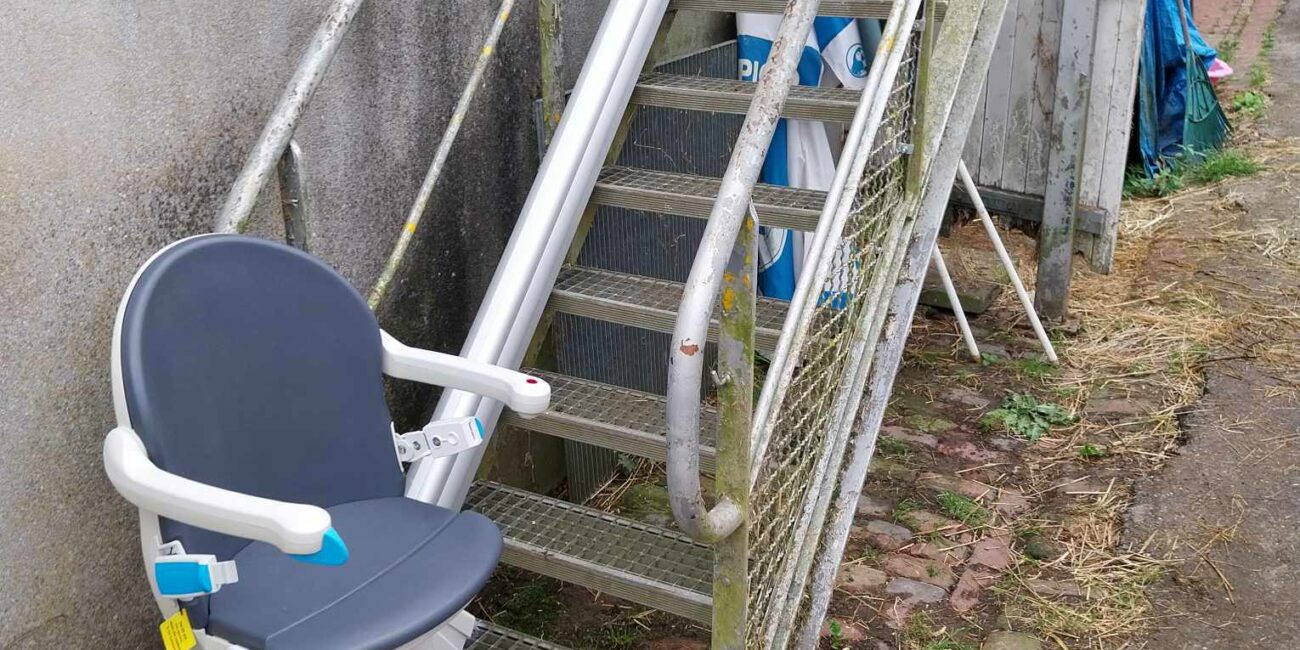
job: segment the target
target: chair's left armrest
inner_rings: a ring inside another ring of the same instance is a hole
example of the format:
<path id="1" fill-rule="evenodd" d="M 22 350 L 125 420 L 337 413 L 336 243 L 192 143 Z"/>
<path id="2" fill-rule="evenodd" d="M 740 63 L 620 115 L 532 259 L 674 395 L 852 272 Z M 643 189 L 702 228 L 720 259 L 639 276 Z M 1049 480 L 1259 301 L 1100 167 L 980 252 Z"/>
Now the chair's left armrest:
<path id="1" fill-rule="evenodd" d="M 314 505 L 284 502 L 241 493 L 202 483 L 165 471 L 151 461 L 141 440 L 131 428 L 119 427 L 112 430 L 105 439 L 103 455 L 106 473 L 116 490 L 131 503 L 154 514 L 202 528 L 242 538 L 266 542 L 303 561 L 336 564 L 346 560 L 346 548 L 331 527 L 331 517 L 325 510 Z"/>
<path id="2" fill-rule="evenodd" d="M 484 363 L 469 360 L 462 357 L 406 346 L 387 333 L 381 331 L 383 346 L 383 372 L 392 377 L 453 388 L 485 396 L 502 402 L 519 414 L 528 416 L 542 414 L 550 404 L 550 387 L 545 381 L 519 372 Z"/>

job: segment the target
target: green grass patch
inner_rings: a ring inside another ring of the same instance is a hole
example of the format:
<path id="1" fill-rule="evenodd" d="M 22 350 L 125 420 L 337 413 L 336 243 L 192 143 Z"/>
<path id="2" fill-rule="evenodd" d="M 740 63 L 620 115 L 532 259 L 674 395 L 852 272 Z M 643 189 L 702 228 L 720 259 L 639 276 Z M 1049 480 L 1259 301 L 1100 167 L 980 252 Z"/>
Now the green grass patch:
<path id="1" fill-rule="evenodd" d="M 912 453 L 909 447 L 903 442 L 897 439 L 885 436 L 881 436 L 877 442 L 877 451 L 884 456 L 896 459 L 903 463 L 909 462 L 912 457 Z"/>
<path id="2" fill-rule="evenodd" d="M 532 636 L 546 638 L 553 632 L 553 628 L 563 612 L 564 606 L 556 597 L 558 590 L 558 584 L 548 580 L 537 580 L 527 583 L 516 589 L 510 597 L 503 603 L 501 611 L 497 612 L 493 618 L 499 624 Z"/>
<path id="3" fill-rule="evenodd" d="M 942 510 L 948 517 L 962 522 L 970 526 L 978 526 L 984 524 L 988 518 L 988 512 L 979 504 L 966 496 L 949 491 L 944 491 L 937 494 L 937 500 Z"/>
<path id="4" fill-rule="evenodd" d="M 1075 423 L 1077 418 L 1059 405 L 1050 403 L 1041 403 L 1031 395 L 1013 393 L 1005 398 L 998 408 L 986 414 L 980 421 L 981 428 L 986 431 L 1000 430 L 1033 441 L 1037 441 L 1055 426 L 1065 426 Z"/>
<path id="5" fill-rule="evenodd" d="M 1146 175 L 1144 170 L 1137 166 L 1130 168 L 1125 180 L 1124 193 L 1125 198 L 1148 198 L 1168 196 L 1190 186 L 1212 184 L 1230 177 L 1250 176 L 1260 171 L 1261 166 L 1247 155 L 1237 150 L 1227 149 L 1207 154 L 1200 162 L 1189 163 L 1188 159 L 1197 157 L 1186 155 L 1167 161 L 1165 166 L 1153 178 Z"/>
<path id="6" fill-rule="evenodd" d="M 962 628 L 952 630 L 938 626 L 929 613 L 922 611 L 912 613 L 904 627 L 900 632 L 900 649 L 905 650 L 977 650 L 978 646 Z"/>
<path id="7" fill-rule="evenodd" d="M 1216 183 L 1231 177 L 1242 177 L 1254 175 L 1260 170 L 1260 165 L 1244 153 L 1236 150 L 1226 149 L 1207 156 L 1201 164 L 1190 167 L 1186 173 L 1192 184 L 1197 185 L 1203 185 Z"/>
<path id="8" fill-rule="evenodd" d="M 910 513 L 921 509 L 923 504 L 916 500 L 910 498 L 906 498 L 899 501 L 895 506 L 891 514 L 891 516 L 894 522 L 905 526 L 911 524 L 911 520 Z"/>
<path id="9" fill-rule="evenodd" d="M 844 630 L 842 624 L 838 621 L 831 619 L 828 624 L 830 647 L 835 650 L 839 650 L 847 647 L 844 637 Z"/>
<path id="10" fill-rule="evenodd" d="M 1226 37 L 1226 38 L 1216 46 L 1218 53 L 1218 58 L 1224 61 L 1231 61 L 1235 59 L 1235 55 L 1240 45 L 1239 39 L 1235 36 Z"/>
<path id="11" fill-rule="evenodd" d="M 1248 90 L 1240 92 L 1233 98 L 1232 107 L 1235 112 L 1240 115 L 1244 115 L 1252 119 L 1255 119 L 1262 115 L 1269 102 L 1268 96 L 1261 91 L 1255 90 Z"/>
<path id="12" fill-rule="evenodd" d="M 1078 454 L 1082 459 L 1089 460 L 1099 459 L 1108 456 L 1108 451 L 1103 447 L 1089 443 L 1081 445 L 1078 449 Z"/>

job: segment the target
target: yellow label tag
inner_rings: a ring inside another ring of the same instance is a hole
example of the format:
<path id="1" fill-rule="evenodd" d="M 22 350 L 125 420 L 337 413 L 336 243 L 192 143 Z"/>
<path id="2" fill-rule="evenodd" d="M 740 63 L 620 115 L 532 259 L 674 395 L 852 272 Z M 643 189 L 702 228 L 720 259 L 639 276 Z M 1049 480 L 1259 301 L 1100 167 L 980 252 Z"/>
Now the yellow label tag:
<path id="1" fill-rule="evenodd" d="M 186 610 L 182 610 L 163 621 L 160 625 L 160 632 L 165 650 L 192 650 L 197 644 Z"/>

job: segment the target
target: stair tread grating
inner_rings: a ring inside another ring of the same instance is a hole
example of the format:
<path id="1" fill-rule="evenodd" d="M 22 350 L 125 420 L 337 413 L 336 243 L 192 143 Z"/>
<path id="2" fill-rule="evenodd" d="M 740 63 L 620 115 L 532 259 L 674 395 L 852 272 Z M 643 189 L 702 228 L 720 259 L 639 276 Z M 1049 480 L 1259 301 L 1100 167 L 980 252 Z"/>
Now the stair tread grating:
<path id="1" fill-rule="evenodd" d="M 755 83 L 726 78 L 653 72 L 640 77 L 631 100 L 636 104 L 705 112 L 740 114 L 747 113 L 756 89 Z M 793 86 L 782 109 L 782 117 L 819 121 L 850 122 L 856 112 L 860 98 L 859 91 L 840 88 L 803 86 Z"/>
<path id="2" fill-rule="evenodd" d="M 476 634 L 467 646 L 465 650 L 567 650 L 562 646 L 558 645 L 512 630 L 483 621 L 478 621 L 476 625 Z"/>
<path id="3" fill-rule="evenodd" d="M 521 544 L 535 548 L 550 556 L 566 556 L 666 586 L 705 596 L 711 592 L 713 561 L 710 548 L 692 541 L 684 535 L 631 521 L 592 509 L 493 483 L 484 482 L 473 485 L 468 501 L 471 508 L 493 520 L 501 530 L 508 546 Z"/>
<path id="4" fill-rule="evenodd" d="M 555 285 L 555 292 L 576 294 L 587 299 L 632 305 L 642 308 L 675 314 L 681 300 L 682 283 L 579 266 L 568 266 L 561 271 Z M 759 298 L 755 316 L 756 330 L 766 330 L 769 335 L 778 336 L 785 319 L 788 306 L 788 302 L 771 299 Z"/>
<path id="5" fill-rule="evenodd" d="M 721 179 L 712 177 L 616 166 L 603 169 L 597 182 L 598 191 L 604 189 L 660 194 L 665 202 L 665 208 L 683 210 L 675 214 L 707 218 L 720 188 Z M 773 225 L 796 225 L 802 229 L 814 229 L 826 199 L 826 192 L 759 183 L 754 186 L 752 197 L 762 222 Z M 802 217 L 797 224 L 776 223 L 764 213 L 774 211 Z M 683 199 L 693 203 L 689 207 L 678 205 Z"/>
<path id="6" fill-rule="evenodd" d="M 548 382 L 552 390 L 551 405 L 545 414 L 531 419 L 511 418 L 511 425 L 528 428 L 530 422 L 550 418 L 583 420 L 602 425 L 627 429 L 662 438 L 666 437 L 666 397 L 561 374 L 529 368 L 523 371 Z M 704 404 L 701 409 L 701 444 L 712 448 L 718 420 L 718 410 L 714 407 Z"/>
<path id="7" fill-rule="evenodd" d="M 684 75 L 658 72 L 644 74 L 638 83 L 642 86 L 686 91 L 751 95 L 755 93 L 756 83 L 726 78 L 692 75 Z M 819 101 L 839 104 L 846 103 L 852 105 L 855 109 L 861 94 L 856 91 L 831 87 L 809 86 L 791 86 L 790 99 L 806 101 Z"/>

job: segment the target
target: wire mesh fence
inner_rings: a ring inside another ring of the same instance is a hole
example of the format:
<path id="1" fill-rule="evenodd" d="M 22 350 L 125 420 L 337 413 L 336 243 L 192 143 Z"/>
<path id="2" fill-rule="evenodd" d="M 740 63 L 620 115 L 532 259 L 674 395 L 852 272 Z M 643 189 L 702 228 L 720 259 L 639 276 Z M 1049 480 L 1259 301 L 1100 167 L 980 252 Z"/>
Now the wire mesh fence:
<path id="1" fill-rule="evenodd" d="M 788 363 L 767 380 L 780 382 L 762 455 L 755 459 L 757 476 L 750 501 L 750 585 L 746 644 L 748 648 L 785 648 L 804 608 L 813 560 L 820 544 L 820 535 L 861 395 L 861 384 L 870 366 L 870 354 L 882 329 L 889 288 L 894 284 L 908 225 L 916 215 L 908 185 L 920 35 L 909 30 L 909 37 L 898 44 L 906 49 L 895 77 L 881 79 L 882 87 L 890 87 L 883 116 L 875 133 L 867 132 L 862 142 L 869 147 L 867 161 L 855 193 L 842 228 L 825 239 L 830 268 L 811 281 L 822 288 L 808 299 L 816 302 L 795 325 L 801 332 Z"/>

